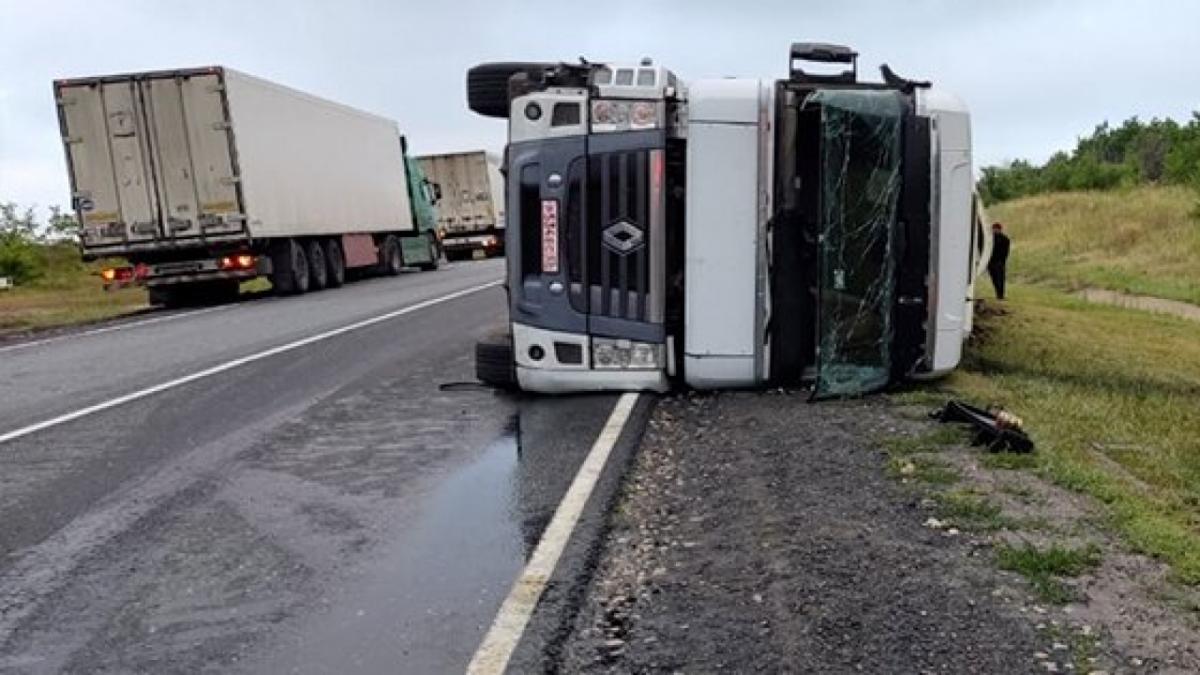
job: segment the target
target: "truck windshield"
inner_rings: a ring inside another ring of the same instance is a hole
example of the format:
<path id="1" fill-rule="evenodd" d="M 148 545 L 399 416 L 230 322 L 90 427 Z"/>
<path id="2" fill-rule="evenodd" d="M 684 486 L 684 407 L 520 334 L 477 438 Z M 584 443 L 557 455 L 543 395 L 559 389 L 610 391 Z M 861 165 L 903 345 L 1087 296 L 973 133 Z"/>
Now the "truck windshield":
<path id="1" fill-rule="evenodd" d="M 897 91 L 818 90 L 808 96 L 804 107 L 819 107 L 821 114 L 821 197 L 819 231 L 819 274 L 817 383 L 816 398 L 860 394 L 884 387 L 890 378 L 891 364 L 892 309 L 895 292 L 895 236 L 901 186 L 902 128 L 904 101 Z"/>

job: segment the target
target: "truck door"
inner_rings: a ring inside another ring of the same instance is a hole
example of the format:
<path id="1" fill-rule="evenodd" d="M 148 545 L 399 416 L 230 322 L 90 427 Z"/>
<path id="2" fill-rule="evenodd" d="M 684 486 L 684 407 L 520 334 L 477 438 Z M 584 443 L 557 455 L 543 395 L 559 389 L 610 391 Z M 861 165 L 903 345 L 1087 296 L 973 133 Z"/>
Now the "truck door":
<path id="1" fill-rule="evenodd" d="M 244 227 L 236 178 L 230 151 L 230 126 L 223 101 L 222 86 L 217 72 L 148 79 L 140 83 L 146 104 L 148 127 L 153 131 L 151 141 L 165 235 L 174 238 L 185 238 L 236 233 Z"/>
<path id="2" fill-rule="evenodd" d="M 901 193 L 903 182 L 903 125 L 907 104 L 900 91 L 826 90 L 813 93 L 805 105 L 820 107 L 820 188 L 818 224 L 816 335 L 817 349 L 815 398 L 855 395 L 882 389 L 893 376 L 893 339 L 896 329 L 893 312 L 897 296 L 897 260 L 901 243 Z"/>
<path id="3" fill-rule="evenodd" d="M 59 89 L 60 120 L 73 180 L 73 200 L 80 215 L 87 244 L 95 245 L 152 240 L 158 236 L 157 217 L 158 207 L 149 159 L 141 106 L 134 81 L 113 81 L 61 85 Z"/>
<path id="4" fill-rule="evenodd" d="M 118 244 L 127 239 L 127 227 L 121 215 L 121 207 L 114 170 L 112 147 L 109 141 L 108 116 L 99 84 L 78 85 L 60 85 L 56 94 L 59 108 L 60 123 L 72 185 L 72 205 L 79 214 L 85 244 L 98 246 Z"/>

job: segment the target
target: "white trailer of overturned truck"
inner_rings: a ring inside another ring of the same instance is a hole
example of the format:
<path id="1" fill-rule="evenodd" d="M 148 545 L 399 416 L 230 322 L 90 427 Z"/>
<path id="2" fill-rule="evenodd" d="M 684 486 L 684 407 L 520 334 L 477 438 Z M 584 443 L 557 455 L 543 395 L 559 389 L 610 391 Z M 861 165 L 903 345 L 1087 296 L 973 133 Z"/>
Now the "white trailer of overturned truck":
<path id="1" fill-rule="evenodd" d="M 974 199 L 969 113 L 956 97 L 882 67 L 882 83 L 858 81 L 857 52 L 837 44 L 792 44 L 786 79 L 705 79 L 686 82 L 648 60 L 633 64 L 489 63 L 468 71 L 468 101 L 474 112 L 508 119 L 507 167 L 509 331 L 476 346 L 477 372 L 484 381 L 547 393 L 599 390 L 665 390 L 676 384 L 701 389 L 809 385 L 817 398 L 863 394 L 903 380 L 941 376 L 957 366 L 971 325 L 974 283 L 990 247 Z"/>
<path id="2" fill-rule="evenodd" d="M 58 80 L 53 84 L 84 259 L 123 257 L 131 264 L 102 271 L 106 286 L 147 285 L 153 302 L 167 304 L 235 295 L 240 281 L 267 275 L 277 293 L 296 294 L 342 284 L 348 271 L 372 269 L 396 275 L 403 266 L 436 267 L 441 254 L 433 226 L 432 191 L 408 156 L 396 122 L 222 67 L 209 67 Z"/>

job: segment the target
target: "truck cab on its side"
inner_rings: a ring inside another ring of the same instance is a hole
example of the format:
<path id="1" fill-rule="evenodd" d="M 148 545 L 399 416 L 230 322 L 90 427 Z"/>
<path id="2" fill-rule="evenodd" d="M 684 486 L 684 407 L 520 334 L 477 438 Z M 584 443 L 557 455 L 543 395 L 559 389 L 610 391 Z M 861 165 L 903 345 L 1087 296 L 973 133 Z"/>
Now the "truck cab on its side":
<path id="1" fill-rule="evenodd" d="M 673 383 L 702 389 L 811 384 L 817 396 L 844 396 L 874 391 L 903 378 L 938 376 L 956 367 L 969 325 L 970 295 L 976 266 L 969 115 L 958 99 L 882 68 L 883 83 L 859 82 L 855 52 L 837 45 L 795 44 L 786 80 L 718 79 L 682 82 L 670 71 L 645 60 L 638 64 L 484 64 L 468 74 L 469 101 L 476 112 L 508 119 L 507 178 L 511 376 L 522 389 L 547 393 L 598 390 L 667 390 Z M 829 75 L 805 72 L 813 61 L 839 68 Z"/>

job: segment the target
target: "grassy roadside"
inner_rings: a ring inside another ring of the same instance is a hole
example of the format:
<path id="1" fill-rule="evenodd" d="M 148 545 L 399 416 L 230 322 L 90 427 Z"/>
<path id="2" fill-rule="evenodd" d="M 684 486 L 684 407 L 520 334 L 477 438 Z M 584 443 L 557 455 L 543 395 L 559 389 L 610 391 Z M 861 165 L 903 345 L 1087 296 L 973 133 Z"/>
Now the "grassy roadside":
<path id="1" fill-rule="evenodd" d="M 70 245 L 40 246 L 40 252 L 46 259 L 46 274 L 27 285 L 0 292 L 0 335 L 103 320 L 147 308 L 147 295 L 144 289 L 127 289 L 110 292 L 105 292 L 97 274 L 101 263 L 83 263 L 76 248 Z"/>
<path id="2" fill-rule="evenodd" d="M 947 395 L 1005 407 L 1022 416 L 1039 446 L 1038 461 L 1031 469 L 1057 484 L 1093 496 L 1103 504 L 1109 523 L 1132 548 L 1167 562 L 1180 582 L 1200 584 L 1200 333 L 1193 322 L 1119 308 L 1089 304 L 1054 289 L 1017 284 L 1002 312 L 984 312 L 977 323 L 979 339 L 972 345 L 962 368 L 937 386 Z"/>
<path id="3" fill-rule="evenodd" d="M 1196 192 L 1185 188 L 1147 186 L 1120 191 L 1053 193 L 1014 200 L 989 207 L 989 218 L 1002 222 L 1014 241 L 1010 269 L 1015 278 L 1068 290 L 1092 287 L 1200 304 L 1200 224 L 1196 214 Z"/>

